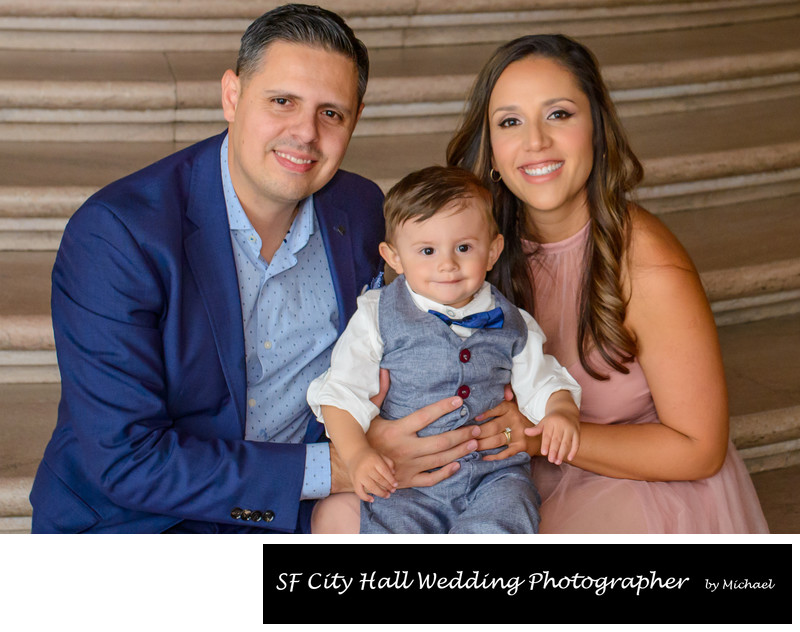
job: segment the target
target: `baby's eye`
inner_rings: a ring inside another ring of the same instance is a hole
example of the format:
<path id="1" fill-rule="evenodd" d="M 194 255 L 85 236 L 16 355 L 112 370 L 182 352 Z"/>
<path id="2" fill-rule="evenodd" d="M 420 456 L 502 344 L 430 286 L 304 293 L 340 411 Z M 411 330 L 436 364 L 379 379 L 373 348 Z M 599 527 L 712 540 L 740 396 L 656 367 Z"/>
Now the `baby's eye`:
<path id="1" fill-rule="evenodd" d="M 469 251 L 471 247 L 467 244 L 462 244 L 458 246 L 457 247 L 457 251 L 461 253 L 465 253 Z"/>
<path id="2" fill-rule="evenodd" d="M 431 247 L 426 247 L 421 249 L 421 253 L 426 256 L 429 256 L 434 254 L 434 249 Z"/>

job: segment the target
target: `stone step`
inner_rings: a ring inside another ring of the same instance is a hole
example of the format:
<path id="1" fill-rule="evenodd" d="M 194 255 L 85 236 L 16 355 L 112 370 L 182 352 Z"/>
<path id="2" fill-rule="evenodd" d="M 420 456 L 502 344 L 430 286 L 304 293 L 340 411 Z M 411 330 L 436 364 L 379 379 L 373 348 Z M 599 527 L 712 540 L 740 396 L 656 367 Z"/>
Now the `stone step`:
<path id="1" fill-rule="evenodd" d="M 747 462 L 751 472 L 771 470 L 800 464 L 800 361 L 797 351 L 800 347 L 800 315 L 795 314 L 749 323 L 720 327 L 720 339 L 723 350 L 730 401 L 732 436 Z"/>
<path id="2" fill-rule="evenodd" d="M 684 244 L 699 270 L 719 326 L 763 320 L 800 313 L 800 250 L 797 237 L 800 233 L 800 193 L 792 196 L 666 214 L 661 217 Z M 0 252 L 0 383 L 53 383 L 59 380 L 54 350 L 49 301 L 50 274 L 55 256 L 53 251 Z"/>
<path id="3" fill-rule="evenodd" d="M 234 52 L 104 52 L 64 51 L 56 57 L 49 51 L 0 50 L 0 141 L 196 141 L 225 127 L 219 105 L 219 80 L 224 70 L 236 64 Z M 800 18 L 745 23 L 629 36 L 588 36 L 582 39 L 596 52 L 621 113 L 627 117 L 673 111 L 699 110 L 721 105 L 800 94 Z M 456 44 L 448 46 L 374 49 L 371 56 L 371 76 L 364 114 L 355 134 L 359 136 L 445 132 L 453 130 L 475 74 L 496 46 Z M 746 51 L 739 42 L 748 41 Z"/>
<path id="4" fill-rule="evenodd" d="M 800 346 L 800 316 L 792 315 L 758 322 L 719 328 L 730 394 L 731 435 L 752 474 L 800 464 L 800 360 L 796 351 Z M 0 399 L 5 404 L 0 416 L 0 517 L 3 521 L 0 530 L 24 530 L 29 527 L 30 506 L 27 498 L 36 469 L 54 427 L 60 390 L 58 384 L 0 384 Z"/>
<path id="5" fill-rule="evenodd" d="M 0 518 L 15 518 L 30 517 L 31 510 L 28 498 L 36 470 L 55 425 L 61 386 L 54 384 L 41 385 L 36 384 L 0 384 L 0 396 L 4 404 L 0 417 Z"/>
<path id="6" fill-rule="evenodd" d="M 600 34 L 633 34 L 720 24 L 743 23 L 798 16 L 800 9 L 793 0 L 724 0 L 700 2 L 677 0 L 668 3 L 577 0 L 569 3 L 548 0 L 532 3 L 521 0 L 463 0 L 443 2 L 432 0 L 396 0 L 380 3 L 363 0 L 333 0 L 325 6 L 342 14 L 361 39 L 371 48 L 501 42 L 530 32 L 567 32 L 578 36 Z M 20 50 L 117 50 L 140 51 L 163 50 L 206 51 L 213 50 L 232 51 L 237 49 L 240 35 L 252 19 L 279 3 L 247 1 L 231 2 L 210 1 L 180 2 L 134 1 L 113 3 L 63 0 L 59 2 L 8 0 L 0 3 L 0 35 L 5 47 Z"/>
<path id="7" fill-rule="evenodd" d="M 699 271 L 718 326 L 765 319 L 783 315 L 800 313 L 800 193 L 791 196 L 742 202 L 723 206 L 663 214 L 662 219 L 686 248 Z"/>
<path id="8" fill-rule="evenodd" d="M 800 116 L 800 96 L 709 108 L 701 116 L 694 112 L 670 112 L 623 119 L 633 144 L 646 167 L 645 181 L 637 194 L 644 205 L 655 212 L 662 213 L 789 195 L 800 191 Z M 85 198 L 104 184 L 142 167 L 188 144 L 171 142 L 135 143 L 57 143 L 0 142 L 0 231 L 5 232 L 0 249 L 46 249 L 55 247 L 64 221 Z M 445 147 L 452 134 L 448 132 L 392 136 L 357 137 L 352 140 L 343 167 L 374 179 L 385 190 L 409 171 L 444 161 Z"/>
<path id="9" fill-rule="evenodd" d="M 642 195 L 647 200 L 684 193 L 690 183 L 696 187 L 723 178 L 728 182 L 738 177 L 786 171 L 792 174 L 800 164 L 800 117 L 794 115 L 800 111 L 800 97 L 787 97 L 760 103 L 749 103 L 713 108 L 699 116 L 693 112 L 674 112 L 625 119 L 624 123 L 634 148 L 647 167 Z M 366 175 L 384 187 L 389 186 L 405 173 L 444 160 L 449 133 L 420 135 L 355 138 L 343 163 L 345 168 Z M 388 149 L 390 153 L 388 158 L 376 162 L 375 156 L 386 156 Z M 785 116 L 776 116 L 775 112 L 783 112 Z"/>

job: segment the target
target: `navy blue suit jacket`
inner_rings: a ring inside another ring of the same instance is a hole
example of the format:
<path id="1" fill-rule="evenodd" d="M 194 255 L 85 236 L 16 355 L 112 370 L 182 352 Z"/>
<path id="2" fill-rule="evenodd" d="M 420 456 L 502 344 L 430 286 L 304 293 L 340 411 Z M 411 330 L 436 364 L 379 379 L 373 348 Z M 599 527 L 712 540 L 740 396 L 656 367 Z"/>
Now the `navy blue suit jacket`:
<path id="1" fill-rule="evenodd" d="M 304 445 L 245 442 L 246 371 L 242 319 L 237 277 L 221 181 L 219 153 L 224 134 L 206 140 L 166 158 L 97 192 L 73 215 L 65 231 L 52 274 L 52 314 L 62 387 L 57 426 L 47 447 L 31 493 L 34 532 L 160 532 L 183 519 L 242 524 L 230 516 L 234 507 L 266 512 L 272 521 L 246 524 L 284 533 L 307 529 L 311 503 L 299 501 L 304 469 Z M 380 271 L 378 245 L 383 236 L 382 194 L 374 183 L 341 170 L 313 199 L 338 301 L 340 334 L 355 309 L 357 295 Z M 307 442 L 321 438 L 321 426 L 312 420 Z"/>

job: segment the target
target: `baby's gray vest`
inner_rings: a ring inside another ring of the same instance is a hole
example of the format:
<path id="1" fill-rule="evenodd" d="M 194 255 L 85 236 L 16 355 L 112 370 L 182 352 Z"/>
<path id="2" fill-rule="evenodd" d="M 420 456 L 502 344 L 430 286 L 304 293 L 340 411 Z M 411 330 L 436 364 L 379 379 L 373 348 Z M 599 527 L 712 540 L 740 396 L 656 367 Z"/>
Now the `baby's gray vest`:
<path id="1" fill-rule="evenodd" d="M 418 432 L 420 436 L 437 434 L 468 424 L 474 424 L 474 417 L 498 405 L 504 398 L 504 386 L 510 383 L 512 358 L 521 352 L 527 340 L 527 328 L 519 310 L 492 286 L 496 307 L 503 309 L 504 325 L 498 329 L 478 329 L 464 341 L 441 319 L 417 308 L 406 287 L 405 279 L 402 275 L 381 291 L 378 322 L 384 349 L 381 367 L 390 371 L 390 387 L 380 414 L 386 419 L 399 419 L 427 405 L 448 397 L 458 395 L 464 398 L 464 406 Z"/>

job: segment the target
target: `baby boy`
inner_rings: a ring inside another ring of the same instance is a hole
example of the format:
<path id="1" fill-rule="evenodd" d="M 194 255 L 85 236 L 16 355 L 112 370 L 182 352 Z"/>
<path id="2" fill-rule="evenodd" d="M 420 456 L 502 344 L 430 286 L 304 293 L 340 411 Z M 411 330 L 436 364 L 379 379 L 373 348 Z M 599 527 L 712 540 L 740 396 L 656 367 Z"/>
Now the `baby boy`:
<path id="1" fill-rule="evenodd" d="M 473 453 L 460 460 L 460 469 L 451 477 L 429 488 L 398 489 L 392 462 L 370 447 L 365 434 L 372 419 L 379 414 L 385 419 L 399 419 L 432 402 L 457 394 L 463 401 L 462 407 L 430 424 L 419 435 L 437 434 L 469 423 L 504 400 L 504 387 L 510 383 L 521 412 L 548 437 L 548 453 L 572 459 L 578 450 L 580 387 L 556 359 L 543 353 L 544 334 L 532 317 L 512 304 L 484 279 L 502 252 L 503 241 L 493 217 L 491 196 L 476 176 L 460 168 L 432 167 L 408 175 L 388 192 L 384 207 L 387 226 L 386 241 L 379 246 L 382 257 L 399 275 L 390 285 L 361 295 L 356 312 L 332 352 L 331 368 L 309 386 L 308 401 L 347 467 L 360 505 L 360 527 L 337 528 L 335 532 L 393 533 L 537 533 L 539 496 L 530 477 L 530 457 L 524 451 L 498 461 L 482 458 L 501 449 Z M 378 394 L 380 368 L 388 369 L 391 384 L 380 409 L 369 400 Z M 330 514 L 319 525 L 335 520 L 336 509 L 325 509 L 334 496 L 319 502 L 317 511 Z"/>

